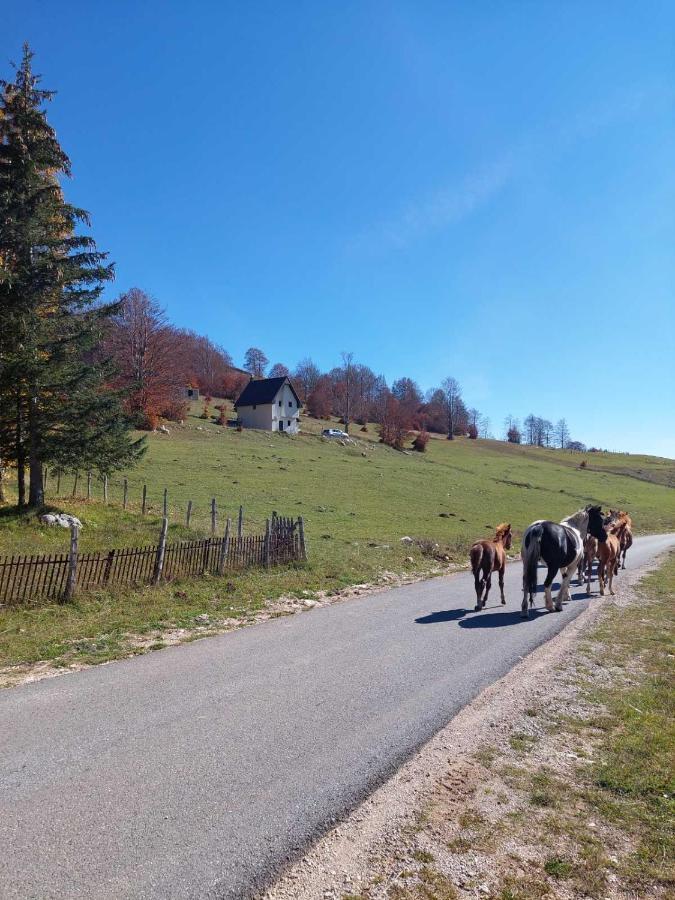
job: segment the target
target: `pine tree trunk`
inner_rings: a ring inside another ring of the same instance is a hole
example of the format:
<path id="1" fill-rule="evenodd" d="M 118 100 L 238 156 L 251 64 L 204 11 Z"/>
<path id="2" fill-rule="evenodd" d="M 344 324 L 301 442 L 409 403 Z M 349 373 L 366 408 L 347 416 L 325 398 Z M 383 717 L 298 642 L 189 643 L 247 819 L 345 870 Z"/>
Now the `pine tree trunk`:
<path id="1" fill-rule="evenodd" d="M 17 504 L 20 509 L 25 507 L 26 496 L 25 487 L 25 456 L 23 442 L 22 415 L 20 395 L 17 395 L 17 411 L 15 435 L 16 439 L 17 488 Z"/>
<path id="2" fill-rule="evenodd" d="M 31 391 L 28 420 L 29 432 L 29 503 L 30 507 L 41 508 L 44 504 L 43 471 L 43 465 L 39 450 L 39 437 L 37 396 Z"/>

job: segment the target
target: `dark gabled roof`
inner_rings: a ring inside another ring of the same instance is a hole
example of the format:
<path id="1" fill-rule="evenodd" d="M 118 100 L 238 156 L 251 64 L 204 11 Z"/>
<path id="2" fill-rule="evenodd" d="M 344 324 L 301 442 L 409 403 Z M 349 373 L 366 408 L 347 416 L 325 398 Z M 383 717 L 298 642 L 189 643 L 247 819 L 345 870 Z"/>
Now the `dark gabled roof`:
<path id="1" fill-rule="evenodd" d="M 288 383 L 300 409 L 302 404 L 292 384 L 287 376 L 259 379 L 252 379 L 244 389 L 238 398 L 235 404 L 235 408 L 246 406 L 259 405 L 273 403 L 279 391 L 285 383 Z"/>

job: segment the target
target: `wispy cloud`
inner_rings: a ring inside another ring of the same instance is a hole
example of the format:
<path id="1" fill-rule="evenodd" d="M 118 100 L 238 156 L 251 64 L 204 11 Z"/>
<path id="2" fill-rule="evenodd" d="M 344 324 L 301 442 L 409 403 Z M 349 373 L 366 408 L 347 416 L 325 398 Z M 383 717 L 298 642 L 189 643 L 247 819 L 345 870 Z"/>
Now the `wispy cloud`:
<path id="1" fill-rule="evenodd" d="M 614 98 L 602 105 L 582 111 L 565 120 L 551 121 L 528 133 L 507 152 L 455 182 L 443 185 L 425 196 L 420 197 L 390 217 L 367 227 L 349 240 L 349 246 L 354 250 L 378 251 L 403 248 L 431 234 L 459 224 L 497 197 L 508 185 L 524 173 L 531 173 L 537 164 L 546 163 L 574 144 L 589 139 L 615 124 L 634 118 L 646 106 L 664 106 L 672 100 L 672 91 L 665 91 L 660 87 L 645 90 L 638 90 Z"/>
<path id="2" fill-rule="evenodd" d="M 505 157 L 467 175 L 456 184 L 444 186 L 411 204 L 389 220 L 383 221 L 365 230 L 350 242 L 357 248 L 402 248 L 430 233 L 459 223 L 487 203 L 506 186 L 513 177 L 515 170 L 511 157 Z"/>

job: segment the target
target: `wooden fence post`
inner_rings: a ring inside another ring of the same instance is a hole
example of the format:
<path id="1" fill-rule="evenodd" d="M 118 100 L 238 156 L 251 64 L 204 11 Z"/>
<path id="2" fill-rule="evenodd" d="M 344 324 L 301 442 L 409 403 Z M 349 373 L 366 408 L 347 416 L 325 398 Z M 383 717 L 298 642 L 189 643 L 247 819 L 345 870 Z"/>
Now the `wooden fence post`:
<path id="1" fill-rule="evenodd" d="M 109 580 L 115 555 L 115 549 L 109 551 L 107 556 L 106 563 L 103 576 L 103 584 L 106 586 Z"/>
<path id="2" fill-rule="evenodd" d="M 61 471 L 59 468 L 57 471 L 57 496 L 60 496 L 61 478 Z"/>
<path id="3" fill-rule="evenodd" d="M 218 575 L 223 575 L 226 565 L 229 545 L 231 522 L 230 518 L 227 518 L 226 523 L 225 534 L 222 541 L 218 565 Z"/>
<path id="4" fill-rule="evenodd" d="M 270 568 L 270 563 L 271 535 L 270 520 L 266 518 L 266 525 L 264 543 L 264 564 L 265 568 Z"/>
<path id="5" fill-rule="evenodd" d="M 45 466 L 45 468 L 43 472 L 43 495 L 47 494 L 46 493 L 47 486 L 48 480 L 48 470 Z"/>
<path id="6" fill-rule="evenodd" d="M 217 522 L 217 512 L 216 499 L 212 497 L 211 506 L 211 535 L 215 536 L 216 532 Z"/>
<path id="7" fill-rule="evenodd" d="M 87 476 L 87 500 L 91 500 L 91 491 L 92 477 L 92 473 L 88 471 Z"/>
<path id="8" fill-rule="evenodd" d="M 193 501 L 189 500 L 187 505 L 186 520 L 186 525 L 189 529 L 190 525 L 192 511 Z"/>
<path id="9" fill-rule="evenodd" d="M 240 538 L 243 534 L 243 520 L 244 514 L 242 505 L 240 505 L 239 509 L 237 531 L 237 536 Z"/>
<path id="10" fill-rule="evenodd" d="M 107 504 L 108 502 L 108 476 L 106 473 L 104 476 L 103 488 L 104 496 L 104 503 Z"/>
<path id="11" fill-rule="evenodd" d="M 127 507 L 128 497 L 128 480 L 129 479 L 125 478 L 123 488 L 123 508 L 125 511 Z"/>
<path id="12" fill-rule="evenodd" d="M 300 547 L 301 559 L 306 562 L 307 559 L 307 555 L 305 539 L 304 520 L 301 515 L 298 519 L 299 536 L 300 542 Z"/>
<path id="13" fill-rule="evenodd" d="M 142 494 L 142 514 L 145 515 L 146 511 L 147 488 L 146 484 L 143 485 Z"/>
<path id="14" fill-rule="evenodd" d="M 74 483 L 73 487 L 72 496 L 74 499 L 77 495 L 77 491 L 79 475 L 79 472 L 76 471 L 74 478 Z"/>
<path id="15" fill-rule="evenodd" d="M 154 571 L 153 576 L 153 584 L 157 585 L 160 582 L 163 568 L 168 527 L 168 518 L 165 516 L 162 521 L 159 546 L 158 545 Z"/>
<path id="16" fill-rule="evenodd" d="M 167 518 L 168 512 L 168 489 L 164 487 L 163 498 L 163 516 Z"/>
<path id="17" fill-rule="evenodd" d="M 71 536 L 68 567 L 68 574 L 65 591 L 64 599 L 69 600 L 73 598 L 76 592 L 77 576 L 78 545 L 79 537 L 79 527 L 73 524 L 71 527 Z"/>

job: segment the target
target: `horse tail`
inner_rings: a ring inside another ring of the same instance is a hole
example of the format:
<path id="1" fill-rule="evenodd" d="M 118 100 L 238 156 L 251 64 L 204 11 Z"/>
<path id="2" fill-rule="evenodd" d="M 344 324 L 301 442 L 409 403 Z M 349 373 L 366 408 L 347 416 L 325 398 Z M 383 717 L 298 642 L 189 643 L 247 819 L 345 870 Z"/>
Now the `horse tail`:
<path id="1" fill-rule="evenodd" d="M 536 593 L 537 587 L 537 578 L 538 566 L 541 550 L 541 544 L 543 533 L 543 528 L 542 524 L 537 524 L 532 526 L 528 530 L 525 541 L 526 545 L 523 557 L 524 579 L 524 589 L 532 594 Z"/>
<path id="2" fill-rule="evenodd" d="M 477 542 L 472 547 L 470 553 L 470 557 L 472 573 L 476 576 L 480 568 L 482 561 L 484 549 L 481 543 Z"/>

